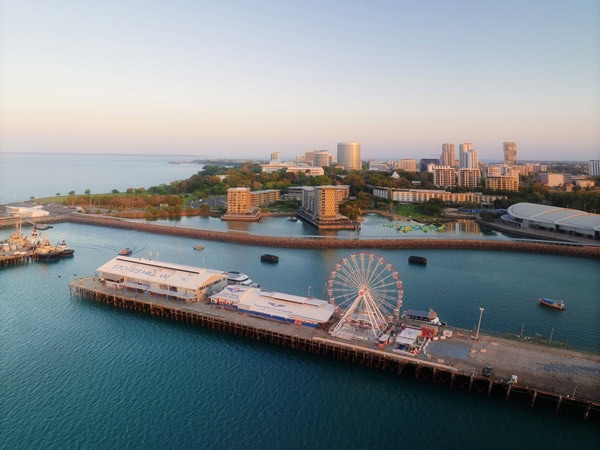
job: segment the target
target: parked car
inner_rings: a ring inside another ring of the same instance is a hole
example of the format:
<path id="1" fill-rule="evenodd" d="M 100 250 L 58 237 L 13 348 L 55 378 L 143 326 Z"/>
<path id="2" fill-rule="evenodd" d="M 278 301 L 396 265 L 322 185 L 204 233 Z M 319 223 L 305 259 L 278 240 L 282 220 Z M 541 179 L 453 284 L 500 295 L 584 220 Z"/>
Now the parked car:
<path id="1" fill-rule="evenodd" d="M 486 377 L 490 377 L 492 373 L 493 369 L 493 367 L 488 365 L 489 366 L 485 366 L 482 370 L 482 375 Z"/>

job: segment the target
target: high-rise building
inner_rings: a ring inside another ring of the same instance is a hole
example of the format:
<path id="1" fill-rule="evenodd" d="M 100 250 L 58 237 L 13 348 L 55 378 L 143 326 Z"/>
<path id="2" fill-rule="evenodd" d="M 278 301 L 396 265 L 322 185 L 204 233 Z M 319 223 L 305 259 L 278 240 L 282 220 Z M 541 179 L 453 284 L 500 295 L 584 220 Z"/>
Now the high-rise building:
<path id="1" fill-rule="evenodd" d="M 470 168 L 468 167 L 467 166 L 467 156 L 469 152 L 473 150 L 473 144 L 471 143 L 464 143 L 459 145 L 459 167 L 462 168 Z"/>
<path id="2" fill-rule="evenodd" d="M 516 142 L 503 142 L 504 156 L 504 163 L 509 166 L 516 165 L 517 161 L 517 146 Z"/>
<path id="3" fill-rule="evenodd" d="M 455 160 L 455 145 L 450 143 L 442 144 L 442 153 L 440 159 L 440 163 L 445 166 L 450 166 L 450 167 L 454 166 Z"/>
<path id="4" fill-rule="evenodd" d="M 456 170 L 452 167 L 440 165 L 433 168 L 434 178 L 434 184 L 437 186 L 451 187 L 456 186 Z"/>
<path id="5" fill-rule="evenodd" d="M 314 150 L 313 155 L 313 167 L 328 167 L 331 165 L 332 155 L 326 150 Z"/>
<path id="6" fill-rule="evenodd" d="M 460 157 L 461 157 L 460 162 L 460 168 L 471 169 L 478 169 L 479 165 L 478 157 L 478 153 L 476 149 L 472 149 L 465 152 L 461 152 Z"/>
<path id="7" fill-rule="evenodd" d="M 458 186 L 472 187 L 476 187 L 480 185 L 481 174 L 479 169 L 471 168 L 460 168 L 458 171 Z"/>
<path id="8" fill-rule="evenodd" d="M 360 144 L 351 142 L 343 142 L 337 144 L 337 164 L 341 166 L 346 170 L 362 170 L 362 164 L 360 150 Z"/>
<path id="9" fill-rule="evenodd" d="M 600 176 L 600 160 L 590 160 L 588 165 L 589 175 L 592 176 Z"/>
<path id="10" fill-rule="evenodd" d="M 273 162 L 281 162 L 281 152 L 272 152 L 271 155 L 271 159 L 269 159 Z"/>

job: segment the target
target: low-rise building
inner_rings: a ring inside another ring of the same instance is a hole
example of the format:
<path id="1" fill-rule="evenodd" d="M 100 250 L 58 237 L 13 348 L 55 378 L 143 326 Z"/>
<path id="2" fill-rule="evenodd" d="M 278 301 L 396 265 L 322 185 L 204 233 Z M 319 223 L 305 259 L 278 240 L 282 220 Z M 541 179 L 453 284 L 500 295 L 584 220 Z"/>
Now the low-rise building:
<path id="1" fill-rule="evenodd" d="M 318 328 L 329 321 L 332 317 L 335 309 L 333 305 L 324 300 L 308 297 L 303 297 L 284 293 L 263 291 L 261 289 L 239 286 L 228 286 L 210 297 L 211 303 L 246 314 L 314 328 Z"/>
<path id="2" fill-rule="evenodd" d="M 99 279 L 107 286 L 119 290 L 133 290 L 146 294 L 155 294 L 164 296 L 166 300 L 177 300 L 187 302 L 200 302 L 206 300 L 208 296 L 220 291 L 227 286 L 227 274 L 222 271 L 146 259 L 122 256 L 117 256 L 97 269 Z"/>

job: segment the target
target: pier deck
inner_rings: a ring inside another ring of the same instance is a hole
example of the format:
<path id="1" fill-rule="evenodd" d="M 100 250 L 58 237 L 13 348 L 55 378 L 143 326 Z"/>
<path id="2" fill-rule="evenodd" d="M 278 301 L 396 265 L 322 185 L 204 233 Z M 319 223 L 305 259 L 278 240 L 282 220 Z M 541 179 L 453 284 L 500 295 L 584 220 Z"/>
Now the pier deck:
<path id="1" fill-rule="evenodd" d="M 393 347 L 378 348 L 375 342 L 348 341 L 334 338 L 326 331 L 253 317 L 206 303 L 186 303 L 167 300 L 161 296 L 107 287 L 94 276 L 72 281 L 69 285 L 72 296 L 134 310 L 229 333 L 381 369 L 412 374 L 416 377 L 463 390 L 503 396 L 507 401 L 511 395 L 525 396 L 532 407 L 538 401 L 550 401 L 557 411 L 580 412 L 586 419 L 590 414 L 600 417 L 600 356 L 568 350 L 548 348 L 528 343 L 508 340 L 480 334 L 479 340 L 470 339 L 470 332 L 445 327 L 454 331 L 452 339 L 431 341 L 418 357 L 393 352 Z M 481 368 L 486 365 L 494 366 L 492 377 L 488 378 L 481 375 Z M 513 374 L 518 376 L 518 385 L 508 382 Z"/>

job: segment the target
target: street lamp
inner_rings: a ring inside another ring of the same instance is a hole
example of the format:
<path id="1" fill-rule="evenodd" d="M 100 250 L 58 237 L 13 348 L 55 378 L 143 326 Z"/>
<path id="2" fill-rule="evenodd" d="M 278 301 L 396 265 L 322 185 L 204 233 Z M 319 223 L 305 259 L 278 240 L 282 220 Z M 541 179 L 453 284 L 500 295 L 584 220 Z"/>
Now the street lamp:
<path id="1" fill-rule="evenodd" d="M 478 324 L 477 328 L 476 337 L 477 342 L 479 338 L 480 325 L 481 325 L 482 316 L 484 309 L 483 307 L 480 307 L 480 315 Z"/>

